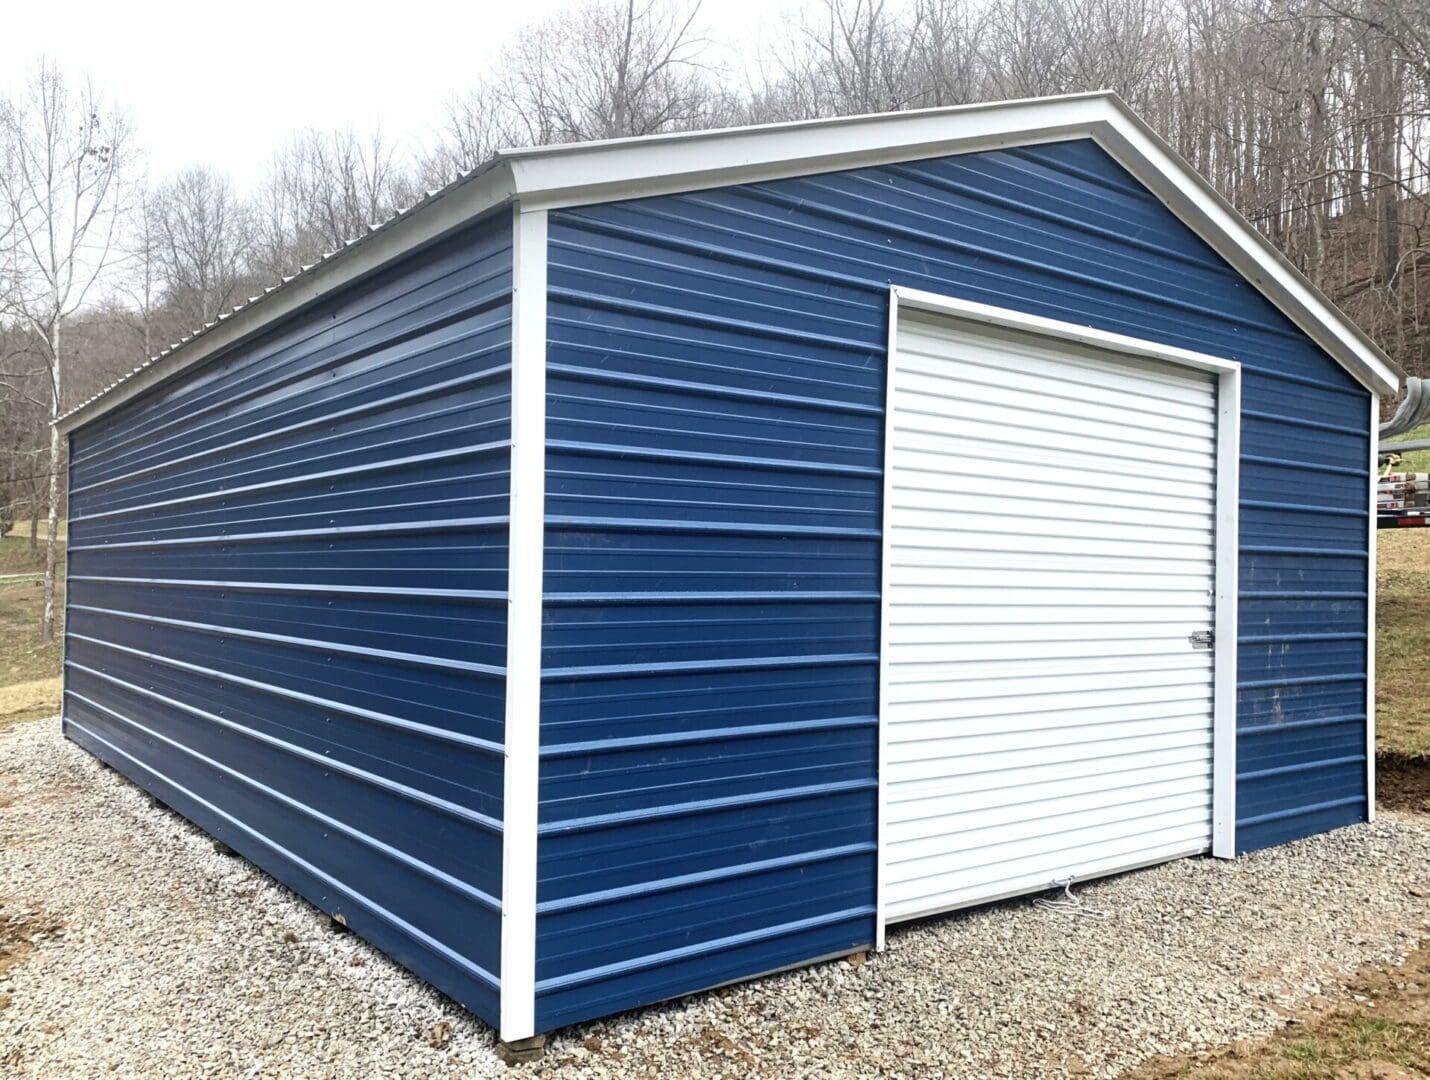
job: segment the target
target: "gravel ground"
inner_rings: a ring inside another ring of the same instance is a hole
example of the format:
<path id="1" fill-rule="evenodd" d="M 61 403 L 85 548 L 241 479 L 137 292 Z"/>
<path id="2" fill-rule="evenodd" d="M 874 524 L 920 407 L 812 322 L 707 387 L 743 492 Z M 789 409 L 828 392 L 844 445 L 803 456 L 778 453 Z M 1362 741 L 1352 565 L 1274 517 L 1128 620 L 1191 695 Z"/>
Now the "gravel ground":
<path id="1" fill-rule="evenodd" d="M 1109 1076 L 1153 1054 L 1192 1050 L 1271 1030 L 1307 998 L 1341 996 L 1344 977 L 1360 964 L 1400 960 L 1430 927 L 1430 818 L 1399 815 L 1231 862 L 1187 860 L 1088 886 L 1079 895 L 1108 916 L 1101 920 L 1038 911 L 1026 899 L 891 932 L 888 952 L 859 966 L 839 961 L 574 1028 L 553 1038 L 544 1061 L 507 1071 L 494 1054 L 491 1030 L 351 936 L 332 932 L 325 917 L 238 859 L 218 854 L 204 836 L 61 738 L 54 720 L 0 730 L 0 1074 L 10 1077 L 116 1074 L 155 1076 L 687 1076 Z"/>

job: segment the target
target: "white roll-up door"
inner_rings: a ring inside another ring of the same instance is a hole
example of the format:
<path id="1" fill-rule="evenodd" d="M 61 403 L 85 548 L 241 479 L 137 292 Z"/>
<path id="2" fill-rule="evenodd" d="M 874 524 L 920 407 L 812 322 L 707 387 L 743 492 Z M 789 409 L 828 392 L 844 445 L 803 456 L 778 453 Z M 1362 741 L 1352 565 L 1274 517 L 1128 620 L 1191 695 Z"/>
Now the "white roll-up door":
<path id="1" fill-rule="evenodd" d="M 1176 365 L 942 316 L 900 312 L 890 377 L 883 663 L 882 893 L 886 920 L 908 918 L 1205 851 L 1212 835 L 1213 650 L 1193 640 L 1214 624 L 1217 388 L 1214 376 Z"/>

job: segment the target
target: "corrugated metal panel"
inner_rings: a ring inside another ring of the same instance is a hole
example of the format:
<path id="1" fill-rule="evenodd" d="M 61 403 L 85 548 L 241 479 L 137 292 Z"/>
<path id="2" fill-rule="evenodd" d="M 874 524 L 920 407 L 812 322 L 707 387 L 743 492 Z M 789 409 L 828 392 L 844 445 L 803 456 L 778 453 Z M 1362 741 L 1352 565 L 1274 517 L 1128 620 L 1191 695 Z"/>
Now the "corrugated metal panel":
<path id="1" fill-rule="evenodd" d="M 274 328 L 261 339 L 185 375 L 73 435 L 65 724 L 69 736 L 485 1018 L 496 1022 L 499 964 L 510 327 L 510 224 L 505 216 L 465 231 Z"/>
<path id="2" fill-rule="evenodd" d="M 885 515 L 886 543 L 886 815 L 882 854 L 887 918 L 905 919 L 1207 850 L 1211 842 L 1213 653 L 1192 647 L 1189 636 L 1214 626 L 1217 407 L 1215 379 L 1204 373 L 941 318 L 900 314 L 891 386 Z M 1010 462 L 1025 451 L 1039 462 L 1028 470 Z"/>
<path id="3" fill-rule="evenodd" d="M 888 284 L 896 283 L 1223 356 L 1243 363 L 1245 467 L 1310 476 L 1302 488 L 1244 489 L 1239 844 L 1250 849 L 1364 816 L 1363 648 L 1306 650 L 1300 633 L 1364 633 L 1366 392 L 1090 141 L 1070 142 L 552 212 L 547 587 L 537 1022 L 546 1028 L 871 941 L 875 664 L 882 388 Z M 1307 744 L 1297 721 L 1322 722 L 1330 740 L 1305 748 L 1308 781 L 1266 771 Z M 778 737 L 789 753 L 751 750 L 749 741 Z M 700 645 L 714 625 L 719 649 Z"/>

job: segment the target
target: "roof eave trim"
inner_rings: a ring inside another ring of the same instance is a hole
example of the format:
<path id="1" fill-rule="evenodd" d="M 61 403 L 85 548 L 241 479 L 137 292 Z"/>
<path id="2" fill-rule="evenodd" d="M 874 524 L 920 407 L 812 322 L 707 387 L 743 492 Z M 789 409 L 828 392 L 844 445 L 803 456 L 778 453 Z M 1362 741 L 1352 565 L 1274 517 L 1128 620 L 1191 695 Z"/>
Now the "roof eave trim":
<path id="1" fill-rule="evenodd" d="M 1077 138 L 1092 138 L 1373 394 L 1395 395 L 1401 374 L 1391 360 L 1202 178 L 1110 91 L 1056 97 L 819 120 L 502 152 L 493 161 L 165 353 L 55 421 L 63 434 L 90 422 L 185 369 L 253 337 L 278 320 L 436 240 L 508 201 L 518 201 L 523 209 L 555 209 Z"/>
<path id="2" fill-rule="evenodd" d="M 1111 91 L 663 137 L 504 152 L 513 169 L 518 196 L 524 208 L 556 209 L 958 154 L 1082 138 L 1092 138 L 1373 394 L 1395 395 L 1402 377 L 1394 362 Z"/>

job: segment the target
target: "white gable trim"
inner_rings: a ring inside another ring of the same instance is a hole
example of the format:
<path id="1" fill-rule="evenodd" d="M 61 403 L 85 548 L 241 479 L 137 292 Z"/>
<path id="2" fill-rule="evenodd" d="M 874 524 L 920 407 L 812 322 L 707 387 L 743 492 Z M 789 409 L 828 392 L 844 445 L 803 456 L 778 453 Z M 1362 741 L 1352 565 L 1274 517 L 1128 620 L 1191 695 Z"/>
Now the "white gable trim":
<path id="1" fill-rule="evenodd" d="M 1395 395 L 1400 374 L 1388 357 L 1111 92 L 1086 94 L 507 151 L 478 172 L 454 184 L 157 358 L 57 421 L 64 433 L 91 421 L 174 374 L 248 338 L 280 318 L 429 243 L 504 201 L 517 200 L 523 210 L 553 209 L 1009 147 L 1081 138 L 1093 139 L 1373 394 Z"/>

